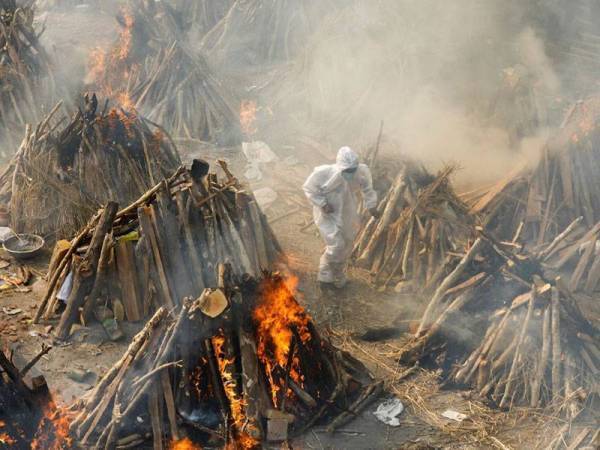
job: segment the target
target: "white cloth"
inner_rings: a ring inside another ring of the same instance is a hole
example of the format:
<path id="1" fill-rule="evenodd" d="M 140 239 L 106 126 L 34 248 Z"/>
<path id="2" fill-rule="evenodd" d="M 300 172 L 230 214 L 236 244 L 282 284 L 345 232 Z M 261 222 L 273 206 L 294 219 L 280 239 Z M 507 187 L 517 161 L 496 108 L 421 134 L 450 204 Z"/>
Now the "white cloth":
<path id="1" fill-rule="evenodd" d="M 359 226 L 358 207 L 354 191 L 361 190 L 365 206 L 368 210 L 377 206 L 377 195 L 372 186 L 372 177 L 369 168 L 364 164 L 360 164 L 356 153 L 348 147 L 343 147 L 339 150 L 335 164 L 316 167 L 303 186 L 305 194 L 313 205 L 314 220 L 326 245 L 325 251 L 321 257 L 318 277 L 319 281 L 330 283 L 345 283 L 345 269 L 346 261 L 350 254 Z M 357 168 L 352 180 L 347 181 L 342 175 L 342 170 Z M 324 213 L 322 209 L 328 203 L 333 209 L 332 213 Z"/>

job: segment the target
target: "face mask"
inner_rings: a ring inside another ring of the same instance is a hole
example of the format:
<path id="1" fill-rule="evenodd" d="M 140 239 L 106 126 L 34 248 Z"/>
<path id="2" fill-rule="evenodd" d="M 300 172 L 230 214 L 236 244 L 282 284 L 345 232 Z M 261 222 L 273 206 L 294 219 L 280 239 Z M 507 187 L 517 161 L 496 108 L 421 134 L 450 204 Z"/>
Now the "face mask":
<path id="1" fill-rule="evenodd" d="M 351 181 L 353 178 L 355 174 L 355 172 L 342 172 L 342 177 L 347 181 Z"/>

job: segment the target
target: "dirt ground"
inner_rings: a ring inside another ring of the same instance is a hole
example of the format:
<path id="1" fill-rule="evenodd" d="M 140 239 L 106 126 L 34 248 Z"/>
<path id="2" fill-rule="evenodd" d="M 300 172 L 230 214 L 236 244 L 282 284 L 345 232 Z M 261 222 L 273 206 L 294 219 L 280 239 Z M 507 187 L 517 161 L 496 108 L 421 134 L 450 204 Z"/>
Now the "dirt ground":
<path id="1" fill-rule="evenodd" d="M 299 297 L 326 336 L 341 348 L 350 352 L 365 363 L 376 378 L 386 380 L 387 394 L 380 400 L 397 395 L 406 407 L 399 427 L 390 427 L 378 421 L 372 413 L 379 401 L 334 435 L 317 428 L 293 442 L 291 447 L 301 449 L 350 449 L 451 448 L 458 449 L 481 448 L 543 448 L 547 435 L 557 424 L 546 418 L 543 411 L 514 411 L 507 413 L 491 410 L 468 392 L 442 389 L 436 372 L 420 369 L 406 380 L 396 381 L 404 369 L 395 362 L 394 355 L 402 344 L 402 337 L 375 344 L 363 342 L 358 337 L 368 329 L 395 323 L 399 328 L 407 327 L 421 306 L 417 299 L 388 290 L 380 293 L 368 284 L 368 276 L 359 270 L 351 270 L 351 282 L 346 288 L 336 293 L 322 295 L 317 291 L 316 270 L 322 246 L 315 228 L 310 225 L 310 208 L 302 198 L 300 187 L 315 159 L 327 163 L 319 156 L 305 163 L 277 163 L 264 168 L 265 178 L 251 185 L 255 189 L 270 187 L 278 193 L 278 200 L 266 211 L 278 238 L 288 256 L 287 269 L 299 278 Z M 110 368 L 127 346 L 128 339 L 118 343 L 109 342 L 98 324 L 76 328 L 70 342 L 63 345 L 53 344 L 47 324 L 32 325 L 31 321 L 45 288 L 44 274 L 48 258 L 47 254 L 30 263 L 39 273 L 23 293 L 12 289 L 0 290 L 0 334 L 5 342 L 26 361 L 34 356 L 44 342 L 55 345 L 50 354 L 43 357 L 37 367 L 45 376 L 55 398 L 59 403 L 68 404 L 89 390 L 97 379 Z M 115 23 L 108 11 L 93 12 L 83 6 L 68 12 L 56 11 L 41 16 L 47 25 L 45 39 L 56 51 L 72 55 L 76 59 L 93 47 L 110 41 L 115 35 Z M 445 419 L 440 415 L 449 408 L 467 415 L 467 419 L 460 423 Z M 211 155 L 211 148 L 187 148 L 186 158 Z M 236 173 L 244 173 L 244 163 L 232 152 L 227 154 Z M 90 372 L 84 380 L 75 381 L 70 378 L 76 368 Z M 140 328 L 142 324 L 123 324 L 128 338 Z M 17 268 L 14 262 L 0 272 L 10 274 Z M 282 149 L 275 149 L 282 157 L 287 156 Z"/>

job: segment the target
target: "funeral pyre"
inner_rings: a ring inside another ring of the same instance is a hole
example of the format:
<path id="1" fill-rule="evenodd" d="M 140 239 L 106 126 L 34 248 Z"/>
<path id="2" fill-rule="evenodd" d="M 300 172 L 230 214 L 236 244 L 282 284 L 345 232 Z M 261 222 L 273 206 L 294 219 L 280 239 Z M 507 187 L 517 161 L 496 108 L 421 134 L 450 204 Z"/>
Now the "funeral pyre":
<path id="1" fill-rule="evenodd" d="M 173 308 L 178 306 L 186 296 L 197 297 L 205 287 L 215 285 L 215 268 L 219 262 L 230 263 L 236 274 L 258 275 L 262 269 L 272 268 L 283 256 L 276 238 L 251 193 L 242 187 L 222 161 L 220 165 L 228 178 L 221 182 L 216 174 L 210 173 L 208 164 L 197 159 L 189 170 L 182 167 L 142 195 L 134 202 L 120 211 L 116 202 L 108 202 L 70 242 L 58 242 L 48 272 L 48 288 L 34 320 L 51 319 L 60 300 L 66 301 L 66 308 L 62 314 L 55 334 L 62 339 L 68 338 L 72 325 L 81 317 L 85 323 L 94 316 L 104 324 L 114 324 L 113 319 L 135 321 L 145 318 L 159 307 Z"/>
<path id="2" fill-rule="evenodd" d="M 560 128 L 553 137 L 549 139 L 539 162 L 534 170 L 526 169 L 510 175 L 490 189 L 471 199 L 473 212 L 485 215 L 488 229 L 501 239 L 507 239 L 520 226 L 524 227 L 522 235 L 530 244 L 540 246 L 546 244 L 576 218 L 582 217 L 586 226 L 591 228 L 600 218 L 600 184 L 597 179 L 600 172 L 600 97 L 593 97 L 574 104 L 567 113 Z"/>
<path id="3" fill-rule="evenodd" d="M 88 80 L 90 86 L 109 96 L 116 98 L 124 108 L 132 108 L 161 125 L 176 138 L 198 140 L 226 145 L 234 145 L 242 142 L 238 113 L 238 103 L 232 89 L 216 76 L 203 56 L 191 50 L 180 35 L 181 30 L 170 8 L 162 3 L 138 2 L 135 7 L 123 9 L 117 19 L 122 28 L 119 37 L 109 50 L 97 49 L 92 55 Z"/>
<path id="4" fill-rule="evenodd" d="M 325 422 L 331 430 L 348 422 L 381 392 L 382 384 L 372 382 L 365 368 L 350 356 L 336 349 L 326 340 L 320 337 L 310 318 L 294 297 L 292 281 L 266 272 L 257 279 L 247 276 L 242 279 L 232 276 L 226 265 L 218 267 L 217 289 L 205 289 L 199 298 L 187 297 L 173 313 L 162 306 L 137 336 L 123 356 L 80 403 L 78 415 L 71 424 L 71 435 L 81 445 L 105 448 L 128 445 L 152 445 L 158 449 L 185 444 L 186 448 L 215 447 L 247 449 L 261 448 L 264 441 L 285 441 L 291 435 L 302 432 L 315 424 Z"/>
<path id="5" fill-rule="evenodd" d="M 479 227 L 480 236 L 466 249 L 460 262 L 448 276 L 439 283 L 424 313 L 414 338 L 401 352 L 400 359 L 405 362 L 435 363 L 445 368 L 445 377 L 454 383 L 471 385 L 481 396 L 491 398 L 499 407 L 553 405 L 575 417 L 584 406 L 599 396 L 597 378 L 600 362 L 598 315 L 593 310 L 593 298 L 599 297 L 600 255 L 597 244 L 600 230 L 600 223 L 589 230 L 583 229 L 572 235 L 573 226 L 538 253 L 532 254 L 519 243 L 518 236 L 508 242 L 497 241 Z"/>
<path id="6" fill-rule="evenodd" d="M 39 104 L 41 100 L 37 95 L 46 94 L 50 86 L 41 87 L 41 82 L 45 76 L 50 74 L 50 65 L 49 58 L 39 41 L 40 32 L 34 29 L 34 8 L 30 5 L 19 6 L 15 0 L 0 0 L 0 131 L 2 138 L 14 153 L 26 123 L 37 120 L 37 113 L 40 109 Z"/>
<path id="7" fill-rule="evenodd" d="M 12 228 L 20 232 L 24 231 L 58 239 L 70 236 L 84 225 L 101 205 L 112 199 L 128 205 L 164 177 L 173 172 L 181 164 L 176 148 L 163 129 L 132 112 L 117 108 L 108 109 L 108 101 L 101 107 L 95 95 L 85 95 L 83 105 L 65 125 L 51 123 L 60 105 L 34 128 L 28 126 L 21 146 L 11 164 L 0 177 L 2 199 L 10 205 Z"/>
<path id="8" fill-rule="evenodd" d="M 365 220 L 356 240 L 353 252 L 353 258 L 357 266 L 368 269 L 374 283 L 386 287 L 393 281 L 398 288 L 420 290 L 436 284 L 458 261 L 457 253 L 472 235 L 473 220 L 467 208 L 454 192 L 450 182 L 451 168 L 443 169 L 435 178 L 419 167 L 407 162 L 398 172 L 391 184 L 383 189 L 385 193 L 378 207 L 379 217 Z"/>

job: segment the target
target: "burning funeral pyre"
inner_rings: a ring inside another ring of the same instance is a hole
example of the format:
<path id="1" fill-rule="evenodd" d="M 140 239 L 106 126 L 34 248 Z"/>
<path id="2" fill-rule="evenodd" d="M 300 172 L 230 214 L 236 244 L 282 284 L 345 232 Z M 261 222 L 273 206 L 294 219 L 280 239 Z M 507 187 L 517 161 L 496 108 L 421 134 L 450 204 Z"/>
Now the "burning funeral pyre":
<path id="1" fill-rule="evenodd" d="M 36 322 L 42 318 L 51 318 L 61 297 L 67 302 L 55 335 L 65 340 L 69 335 L 71 327 L 79 318 L 79 309 L 83 307 L 82 318 L 87 321 L 94 315 L 102 323 L 116 316 L 119 320 L 139 321 L 160 307 L 175 308 L 186 297 L 197 297 L 205 287 L 215 285 L 215 269 L 218 263 L 225 262 L 231 264 L 235 274 L 259 275 L 262 269 L 270 269 L 283 255 L 272 231 L 250 192 L 244 190 L 229 171 L 225 162 L 220 162 L 228 180 L 222 182 L 213 174 L 208 173 L 208 164 L 196 159 L 190 171 L 182 167 L 169 178 L 160 182 L 130 205 L 119 211 L 116 202 L 110 202 L 93 217 L 71 242 L 59 242 L 50 265 L 48 289 L 35 318 Z M 64 285 L 71 287 L 65 292 Z"/>
<path id="2" fill-rule="evenodd" d="M 52 124 L 53 117 L 59 109 L 60 104 L 42 121 L 34 128 L 28 127 L 18 152 L 10 165 L 0 178 L 3 199 L 10 204 L 12 227 L 19 232 L 25 231 L 59 239 L 72 235 L 85 224 L 101 205 L 112 199 L 124 204 L 132 202 L 164 177 L 172 173 L 181 163 L 175 146 L 161 128 L 134 113 L 115 108 L 107 109 L 108 101 L 101 107 L 95 95 L 86 95 L 84 104 L 66 125 Z"/>
<path id="3" fill-rule="evenodd" d="M 173 314 L 161 307 L 132 342 L 128 350 L 78 406 L 80 411 L 71 425 L 72 436 L 79 444 L 111 449 L 116 445 L 148 445 L 152 441 L 155 448 L 167 448 L 168 444 L 183 443 L 194 449 L 203 446 L 246 449 L 261 448 L 263 441 L 285 441 L 290 436 L 326 420 L 331 430 L 348 422 L 381 392 L 382 383 L 373 383 L 364 367 L 357 361 L 336 349 L 319 335 L 310 318 L 294 298 L 293 290 L 281 276 L 265 273 L 258 279 L 247 277 L 237 281 L 226 266 L 219 266 L 218 289 L 206 289 L 198 299 L 187 298 Z"/>
<path id="4" fill-rule="evenodd" d="M 471 385 L 484 397 L 488 397 L 501 407 L 520 405 L 540 406 L 550 404 L 563 408 L 574 418 L 586 403 L 598 397 L 597 373 L 600 367 L 600 350 L 597 343 L 598 325 L 586 312 L 586 298 L 579 293 L 582 289 L 598 294 L 600 274 L 599 256 L 596 245 L 600 228 L 599 224 L 572 243 L 564 244 L 565 234 L 535 255 L 528 253 L 518 241 L 518 235 L 510 242 L 498 242 L 479 228 L 480 236 L 467 248 L 461 261 L 448 276 L 439 283 L 424 313 L 414 339 L 403 349 L 400 359 L 405 362 L 434 362 L 446 369 L 445 376 L 454 383 Z"/>
<path id="5" fill-rule="evenodd" d="M 380 218 L 370 218 L 364 222 L 355 244 L 353 256 L 356 265 L 368 269 L 372 276 L 373 282 L 385 287 L 393 281 L 402 283 L 397 286 L 411 286 L 415 289 L 423 289 L 428 286 L 434 286 L 458 260 L 457 253 L 472 235 L 474 221 L 467 208 L 454 192 L 450 183 L 451 168 L 444 169 L 434 178 L 423 170 L 408 163 L 401 169 L 389 188 L 385 189 L 385 194 L 378 207 Z"/>
<path id="6" fill-rule="evenodd" d="M 108 51 L 98 49 L 93 53 L 88 82 L 97 90 L 117 99 L 125 109 L 131 108 L 139 112 L 149 119 L 161 124 L 174 138 L 199 140 L 224 145 L 240 144 L 241 138 L 237 102 L 230 88 L 217 78 L 203 56 L 195 53 L 179 39 L 166 32 L 152 39 L 146 35 L 148 29 L 152 30 L 156 27 L 143 26 L 154 17 L 153 10 L 142 3 L 135 13 L 123 10 L 119 22 L 122 28 L 118 39 Z"/>
<path id="7" fill-rule="evenodd" d="M 527 169 L 502 181 L 478 198 L 472 198 L 473 212 L 485 215 L 488 230 L 503 239 L 509 239 L 516 229 L 521 226 L 523 239 L 532 244 L 540 246 L 551 241 L 575 219 L 581 217 L 588 228 L 593 226 L 600 218 L 600 184 L 597 179 L 600 172 L 600 97 L 594 97 L 584 101 L 576 103 L 569 111 L 556 135 L 549 140 L 540 161 L 533 171 Z"/>
<path id="8" fill-rule="evenodd" d="M 32 6 L 18 6 L 16 0 L 0 0 L 0 132 L 7 145 L 14 151 L 18 144 L 19 136 L 24 129 L 26 123 L 36 119 L 40 101 L 39 94 L 47 94 L 50 86 L 41 87 L 41 82 L 49 73 L 49 58 L 39 42 L 39 33 L 33 28 L 34 10 Z"/>
<path id="9" fill-rule="evenodd" d="M 69 420 L 66 413 L 55 406 L 43 376 L 35 371 L 34 367 L 41 357 L 50 351 L 50 347 L 44 346 L 39 354 L 30 361 L 20 367 L 13 361 L 17 355 L 0 350 L 0 447 L 5 448 L 30 449 L 53 449 L 68 448 L 72 441 L 69 435 Z"/>

